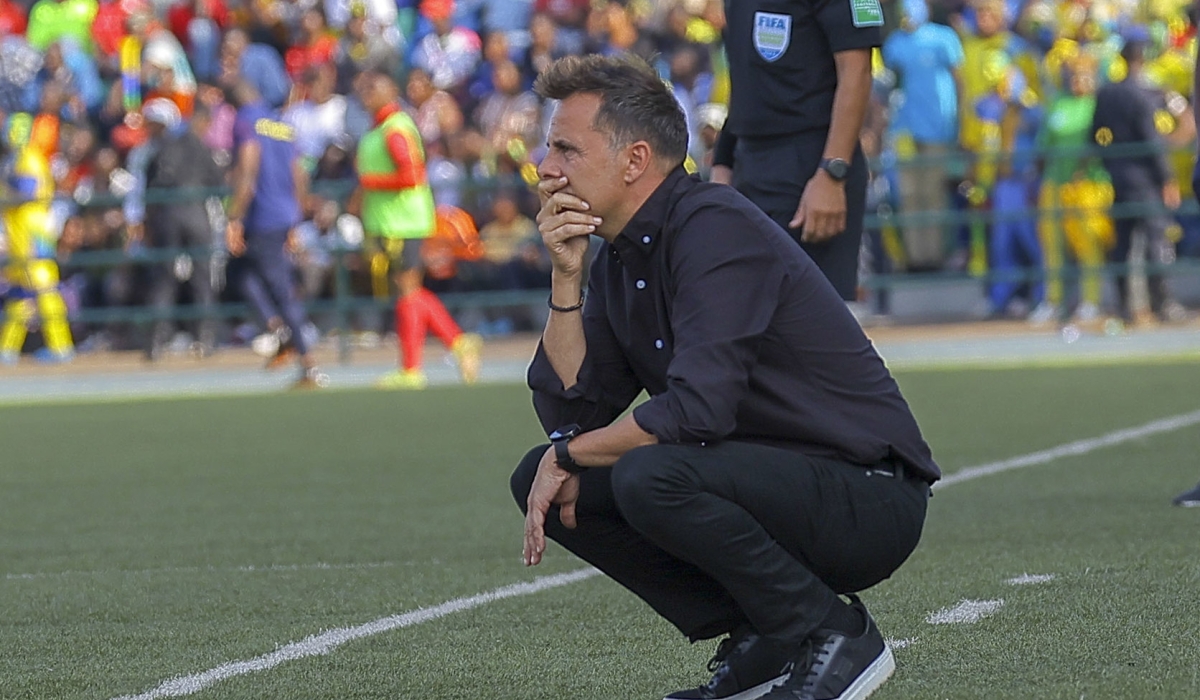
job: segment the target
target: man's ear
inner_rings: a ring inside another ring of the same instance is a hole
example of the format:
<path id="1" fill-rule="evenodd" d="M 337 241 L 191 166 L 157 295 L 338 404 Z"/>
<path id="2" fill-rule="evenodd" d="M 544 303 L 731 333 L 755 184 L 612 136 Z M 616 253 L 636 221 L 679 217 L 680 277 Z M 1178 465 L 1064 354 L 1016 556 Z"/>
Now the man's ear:
<path id="1" fill-rule="evenodd" d="M 638 141 L 627 147 L 627 155 L 628 159 L 624 174 L 624 181 L 626 185 L 632 184 L 638 180 L 651 165 L 654 157 L 653 152 L 648 143 L 644 141 Z"/>

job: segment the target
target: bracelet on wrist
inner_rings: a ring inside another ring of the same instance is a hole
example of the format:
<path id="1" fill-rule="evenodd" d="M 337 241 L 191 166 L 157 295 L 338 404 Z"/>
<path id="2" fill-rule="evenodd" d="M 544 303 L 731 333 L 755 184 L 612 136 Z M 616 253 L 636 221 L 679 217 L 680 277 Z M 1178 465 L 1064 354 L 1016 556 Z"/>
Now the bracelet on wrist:
<path id="1" fill-rule="evenodd" d="M 553 311 L 563 313 L 567 313 L 580 310 L 584 305 L 586 298 L 586 292 L 581 291 L 579 302 L 572 306 L 558 306 L 553 303 L 553 294 L 547 299 L 548 307 Z"/>

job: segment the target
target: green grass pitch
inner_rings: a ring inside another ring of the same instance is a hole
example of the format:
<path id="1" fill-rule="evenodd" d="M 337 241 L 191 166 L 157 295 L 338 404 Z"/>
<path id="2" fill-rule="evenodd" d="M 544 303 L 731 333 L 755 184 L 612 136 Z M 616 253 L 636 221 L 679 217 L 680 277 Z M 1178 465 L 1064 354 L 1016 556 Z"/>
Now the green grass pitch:
<path id="1" fill-rule="evenodd" d="M 526 390 L 516 385 L 437 389 L 413 394 L 361 392 L 2 408 L 0 412 L 0 698 L 103 699 L 148 692 L 165 680 L 260 656 L 323 630 L 346 627 L 583 566 L 557 547 L 534 572 L 520 566 L 521 519 L 508 493 L 507 478 L 515 462 L 540 436 Z M 895 577 L 863 595 L 887 637 L 909 643 L 896 651 L 898 671 L 876 696 L 880 700 L 962 698 L 1197 698 L 1200 691 L 1200 509 L 1173 509 L 1169 498 L 1200 480 L 1200 427 L 1191 427 L 945 488 L 934 496 L 922 545 Z M 335 650 L 220 682 L 190 697 L 205 700 L 242 698 L 537 699 L 650 699 L 700 681 L 713 644 L 688 645 L 634 597 L 600 577 L 349 642 Z M 956 471 L 1200 409 L 1200 364 L 1181 363 L 1078 368 L 905 372 L 898 377 L 945 472 Z M 996 614 L 972 624 L 928 625 L 927 616 L 965 600 L 1004 600 Z M 1015 587 L 1006 580 L 1024 574 L 1054 574 L 1049 582 Z"/>

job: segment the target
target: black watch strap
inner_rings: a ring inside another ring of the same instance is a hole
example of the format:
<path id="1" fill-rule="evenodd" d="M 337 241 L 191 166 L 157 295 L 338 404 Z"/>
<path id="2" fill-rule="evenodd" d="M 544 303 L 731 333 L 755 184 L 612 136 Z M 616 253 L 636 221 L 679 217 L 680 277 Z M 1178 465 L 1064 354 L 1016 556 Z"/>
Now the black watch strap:
<path id="1" fill-rule="evenodd" d="M 581 474 L 586 468 L 576 463 L 569 453 L 568 445 L 571 439 L 581 433 L 581 428 L 576 424 L 572 424 L 557 429 L 549 436 L 555 452 L 555 460 L 559 467 L 571 474 Z"/>
<path id="2" fill-rule="evenodd" d="M 826 172 L 831 178 L 837 182 L 843 182 L 848 178 L 850 166 L 849 162 L 843 159 L 837 158 L 827 158 L 821 160 L 819 165 L 820 169 Z"/>
<path id="3" fill-rule="evenodd" d="M 572 474 L 580 474 L 587 468 L 577 464 L 570 455 L 568 447 L 570 440 L 566 439 L 553 443 L 557 465 L 565 471 Z"/>

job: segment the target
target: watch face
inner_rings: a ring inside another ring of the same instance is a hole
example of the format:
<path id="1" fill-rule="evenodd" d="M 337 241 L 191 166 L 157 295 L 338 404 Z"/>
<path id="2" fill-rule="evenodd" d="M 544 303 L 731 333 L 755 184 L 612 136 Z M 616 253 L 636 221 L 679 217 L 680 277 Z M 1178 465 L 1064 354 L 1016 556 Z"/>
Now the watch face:
<path id="1" fill-rule="evenodd" d="M 832 159 L 826 163 L 825 167 L 828 173 L 836 179 L 844 179 L 848 175 L 849 165 L 846 161 L 838 159 Z"/>
<path id="2" fill-rule="evenodd" d="M 580 433 L 580 427 L 576 424 L 571 424 L 557 429 L 547 437 L 553 442 L 571 438 Z"/>

